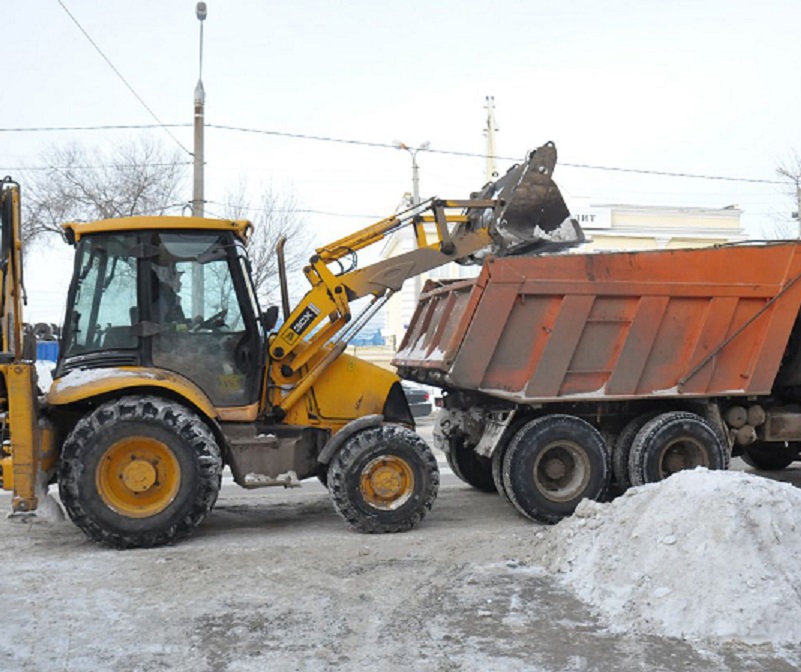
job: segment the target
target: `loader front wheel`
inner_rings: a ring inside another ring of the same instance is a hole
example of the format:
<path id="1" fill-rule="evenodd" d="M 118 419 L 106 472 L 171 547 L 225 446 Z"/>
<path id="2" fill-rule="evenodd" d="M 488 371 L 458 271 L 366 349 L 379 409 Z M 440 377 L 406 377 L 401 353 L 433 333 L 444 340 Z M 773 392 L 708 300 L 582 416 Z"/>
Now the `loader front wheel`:
<path id="1" fill-rule="evenodd" d="M 506 491 L 516 509 L 525 516 L 539 522 L 554 523 L 571 514 L 580 501 L 585 498 L 600 500 L 606 495 L 611 479 L 611 469 L 604 439 L 598 431 L 583 419 L 568 415 L 554 414 L 535 419 L 522 426 L 512 439 L 503 460 L 502 475 Z"/>
<path id="2" fill-rule="evenodd" d="M 205 519 L 216 501 L 220 486 L 222 467 L 220 450 L 208 427 L 192 412 L 180 404 L 149 396 L 127 397 L 104 404 L 79 422 L 64 443 L 59 471 L 60 496 L 72 521 L 92 539 L 116 548 L 150 547 L 163 545 L 188 536 Z"/>
<path id="3" fill-rule="evenodd" d="M 336 510 L 353 528 L 366 533 L 402 532 L 410 529 L 420 522 L 431 508 L 438 492 L 439 474 L 436 459 L 425 441 L 410 429 L 397 425 L 382 425 L 361 431 L 347 440 L 331 462 L 328 472 L 328 487 Z"/>

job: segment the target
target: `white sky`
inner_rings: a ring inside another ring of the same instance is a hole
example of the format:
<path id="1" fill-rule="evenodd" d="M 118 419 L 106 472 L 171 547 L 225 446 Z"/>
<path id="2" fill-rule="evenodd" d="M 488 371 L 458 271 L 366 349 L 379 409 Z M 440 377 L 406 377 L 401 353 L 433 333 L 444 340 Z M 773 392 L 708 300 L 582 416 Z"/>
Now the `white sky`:
<path id="1" fill-rule="evenodd" d="M 567 167 L 569 163 L 775 180 L 775 166 L 801 146 L 801 1 L 672 0 L 668 1 L 408 0 L 404 2 L 209 0 L 205 31 L 203 79 L 207 95 L 206 120 L 212 124 L 384 143 L 399 139 L 413 146 L 429 139 L 433 150 L 484 152 L 485 95 L 495 96 L 499 156 L 517 157 L 548 140 L 556 141 L 562 163 L 555 175 L 566 196 L 594 202 L 723 207 L 734 203 L 744 209 L 743 222 L 751 235 L 760 238 L 795 207 L 779 185 L 659 177 Z M 323 213 L 306 215 L 316 241 L 324 243 L 393 211 L 404 192 L 411 191 L 410 156 L 401 151 L 210 129 L 206 132 L 206 212 L 243 178 L 255 194 L 261 184 L 293 191 L 305 208 Z M 154 122 L 55 0 L 6 0 L 3 4 L 4 99 L 0 111 L 0 128 L 148 124 Z M 190 123 L 198 65 L 198 25 L 192 0 L 106 1 L 62 0 L 110 60 L 165 124 Z M 46 146 L 74 140 L 107 147 L 143 131 L 0 132 L 0 169 L 4 175 L 20 173 L 18 167 L 40 165 Z M 420 153 L 422 196 L 465 197 L 485 180 L 483 159 Z M 29 319 L 61 321 L 59 304 L 70 270 L 38 253 L 28 263 Z M 191 149 L 191 128 L 172 130 L 181 143 Z M 149 131 L 168 146 L 174 142 L 164 131 Z"/>

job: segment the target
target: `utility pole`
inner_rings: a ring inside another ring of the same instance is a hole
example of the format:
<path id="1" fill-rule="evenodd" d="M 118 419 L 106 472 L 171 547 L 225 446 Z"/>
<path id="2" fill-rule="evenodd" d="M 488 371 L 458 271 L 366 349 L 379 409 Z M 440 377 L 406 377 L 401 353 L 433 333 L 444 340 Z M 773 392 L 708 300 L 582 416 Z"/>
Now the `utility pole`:
<path id="1" fill-rule="evenodd" d="M 494 103 L 494 96 L 486 96 L 485 101 L 485 109 L 487 109 L 487 119 L 484 134 L 486 138 L 486 159 L 485 182 L 490 182 L 496 180 L 499 175 L 497 168 L 496 151 L 495 134 L 498 130 L 495 120 Z"/>
<path id="2" fill-rule="evenodd" d="M 205 2 L 198 2 L 196 6 L 196 15 L 200 25 L 199 60 L 199 77 L 194 93 L 194 149 L 192 214 L 196 217 L 204 217 L 204 125 L 205 93 L 202 81 L 203 49 L 203 25 L 207 15 L 207 7 Z"/>

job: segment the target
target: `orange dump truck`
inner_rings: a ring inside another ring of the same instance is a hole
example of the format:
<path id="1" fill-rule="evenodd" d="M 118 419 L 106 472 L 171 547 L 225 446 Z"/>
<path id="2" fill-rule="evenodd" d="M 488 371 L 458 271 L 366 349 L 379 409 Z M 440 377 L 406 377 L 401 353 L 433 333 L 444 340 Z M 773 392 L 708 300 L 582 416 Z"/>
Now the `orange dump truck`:
<path id="1" fill-rule="evenodd" d="M 576 254 L 534 257 L 489 258 L 476 279 L 427 283 L 394 363 L 403 377 L 444 388 L 444 406 L 434 437 L 458 477 L 483 491 L 499 490 L 524 515 L 548 523 L 570 514 L 583 497 L 602 499 L 613 483 L 618 489 L 663 479 L 678 470 L 698 466 L 726 468 L 732 455 L 741 455 L 756 468 L 782 469 L 798 458 L 801 445 L 801 243 L 743 244 L 704 249 Z"/>

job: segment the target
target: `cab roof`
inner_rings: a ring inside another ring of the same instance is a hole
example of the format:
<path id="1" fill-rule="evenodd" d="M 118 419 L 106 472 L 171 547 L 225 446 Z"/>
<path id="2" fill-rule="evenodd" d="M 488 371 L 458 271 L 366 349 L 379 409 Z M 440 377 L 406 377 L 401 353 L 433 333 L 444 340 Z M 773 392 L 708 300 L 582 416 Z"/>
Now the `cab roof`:
<path id="1" fill-rule="evenodd" d="M 105 232 L 109 233 L 146 230 L 164 230 L 207 231 L 211 230 L 224 231 L 232 231 L 246 243 L 253 228 L 250 220 L 228 220 L 194 217 L 166 216 L 134 216 L 129 217 L 100 220 L 89 222 L 70 222 L 62 224 L 67 240 L 72 243 L 79 241 L 81 237 L 90 234 Z"/>

